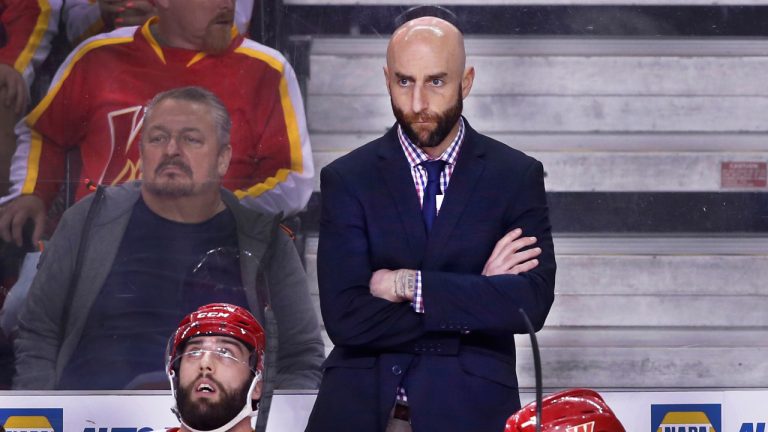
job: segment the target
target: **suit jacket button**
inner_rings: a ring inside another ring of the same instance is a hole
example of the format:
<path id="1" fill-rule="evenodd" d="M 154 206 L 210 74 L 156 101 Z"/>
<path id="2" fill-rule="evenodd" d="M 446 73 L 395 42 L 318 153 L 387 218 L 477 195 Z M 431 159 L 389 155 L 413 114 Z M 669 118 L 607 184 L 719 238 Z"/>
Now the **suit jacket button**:
<path id="1" fill-rule="evenodd" d="M 392 373 L 395 375 L 400 375 L 402 374 L 402 370 L 399 365 L 394 365 L 392 368 Z"/>

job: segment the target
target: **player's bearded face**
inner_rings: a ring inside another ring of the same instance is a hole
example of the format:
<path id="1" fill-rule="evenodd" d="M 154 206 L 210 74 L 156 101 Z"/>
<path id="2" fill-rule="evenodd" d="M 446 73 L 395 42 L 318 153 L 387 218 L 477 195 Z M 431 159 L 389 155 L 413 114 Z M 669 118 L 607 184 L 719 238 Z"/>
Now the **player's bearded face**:
<path id="1" fill-rule="evenodd" d="M 231 40 L 231 29 L 234 19 L 234 10 L 222 10 L 214 18 L 210 20 L 205 30 L 203 51 L 210 54 L 221 54 L 229 47 Z"/>
<path id="2" fill-rule="evenodd" d="M 426 110 L 418 113 L 410 112 L 406 112 L 396 105 L 395 101 L 391 98 L 391 103 L 394 114 L 403 131 L 410 141 L 421 148 L 436 147 L 444 140 L 461 116 L 463 108 L 462 90 L 459 86 L 459 91 L 455 103 L 442 112 L 437 112 Z M 432 125 L 431 129 L 428 125 Z"/>
<path id="3" fill-rule="evenodd" d="M 222 383 L 210 376 L 205 378 L 213 382 L 220 393 L 220 397 L 215 401 L 208 399 L 191 400 L 195 385 L 202 376 L 200 375 L 188 385 L 179 387 L 177 394 L 177 406 L 184 423 L 197 430 L 211 430 L 221 427 L 234 418 L 243 408 L 251 383 L 247 381 L 237 389 L 226 389 Z"/>

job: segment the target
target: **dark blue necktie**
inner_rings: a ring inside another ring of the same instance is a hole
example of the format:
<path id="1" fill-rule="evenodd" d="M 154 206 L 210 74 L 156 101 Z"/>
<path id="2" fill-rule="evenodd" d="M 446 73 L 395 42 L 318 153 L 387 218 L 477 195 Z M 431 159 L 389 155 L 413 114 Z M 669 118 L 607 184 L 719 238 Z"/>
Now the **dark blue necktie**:
<path id="1" fill-rule="evenodd" d="M 427 183 L 424 192 L 422 211 L 424 221 L 427 232 L 429 233 L 437 216 L 436 195 L 441 194 L 440 185 L 440 177 L 446 162 L 442 160 L 434 160 L 432 161 L 425 161 L 420 164 L 427 172 Z"/>

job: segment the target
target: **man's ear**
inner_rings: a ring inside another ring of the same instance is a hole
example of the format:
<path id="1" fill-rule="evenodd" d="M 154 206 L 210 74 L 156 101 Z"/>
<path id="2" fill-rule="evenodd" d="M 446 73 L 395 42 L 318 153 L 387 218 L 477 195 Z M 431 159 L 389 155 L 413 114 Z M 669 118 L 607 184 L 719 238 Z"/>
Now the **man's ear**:
<path id="1" fill-rule="evenodd" d="M 388 91 L 391 95 L 390 87 L 389 76 L 389 71 L 386 65 L 385 67 L 384 65 L 383 70 L 386 87 Z"/>
<path id="2" fill-rule="evenodd" d="M 462 99 L 466 98 L 469 94 L 471 90 L 473 83 L 475 75 L 475 71 L 473 66 L 470 66 L 465 69 L 462 79 Z"/>
<path id="3" fill-rule="evenodd" d="M 259 380 L 254 388 L 254 389 L 251 396 L 253 401 L 254 400 L 260 400 L 261 398 L 262 392 L 263 380 Z"/>
<path id="4" fill-rule="evenodd" d="M 228 169 L 231 160 L 232 150 L 231 145 L 227 145 L 220 150 L 218 157 L 218 161 L 217 171 L 220 177 L 223 177 L 226 173 Z"/>

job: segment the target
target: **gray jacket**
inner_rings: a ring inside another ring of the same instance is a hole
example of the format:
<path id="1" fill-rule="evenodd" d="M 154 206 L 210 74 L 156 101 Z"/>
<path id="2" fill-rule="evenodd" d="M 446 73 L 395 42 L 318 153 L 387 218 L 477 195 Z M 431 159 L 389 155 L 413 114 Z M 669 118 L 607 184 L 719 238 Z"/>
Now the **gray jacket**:
<path id="1" fill-rule="evenodd" d="M 106 188 L 99 210 L 88 228 L 90 237 L 81 266 L 81 276 L 71 296 L 71 306 L 66 325 L 62 330 L 64 304 L 72 277 L 85 219 L 94 195 L 86 197 L 66 212 L 41 258 L 40 266 L 19 319 L 19 333 L 15 342 L 16 360 L 16 374 L 13 385 L 17 389 L 55 389 L 62 372 L 78 345 L 90 310 L 110 271 L 135 203 L 140 196 L 140 182 L 132 182 L 119 186 Z M 242 206 L 231 192 L 222 189 L 222 199 L 234 215 L 237 226 L 242 278 L 250 308 L 262 320 L 266 294 L 257 294 L 257 278 L 267 278 L 271 306 L 279 330 L 277 363 L 276 388 L 291 389 L 313 389 L 318 387 L 324 351 L 317 318 L 309 296 L 306 277 L 295 248 L 289 237 L 279 230 L 276 217 L 261 214 Z"/>

